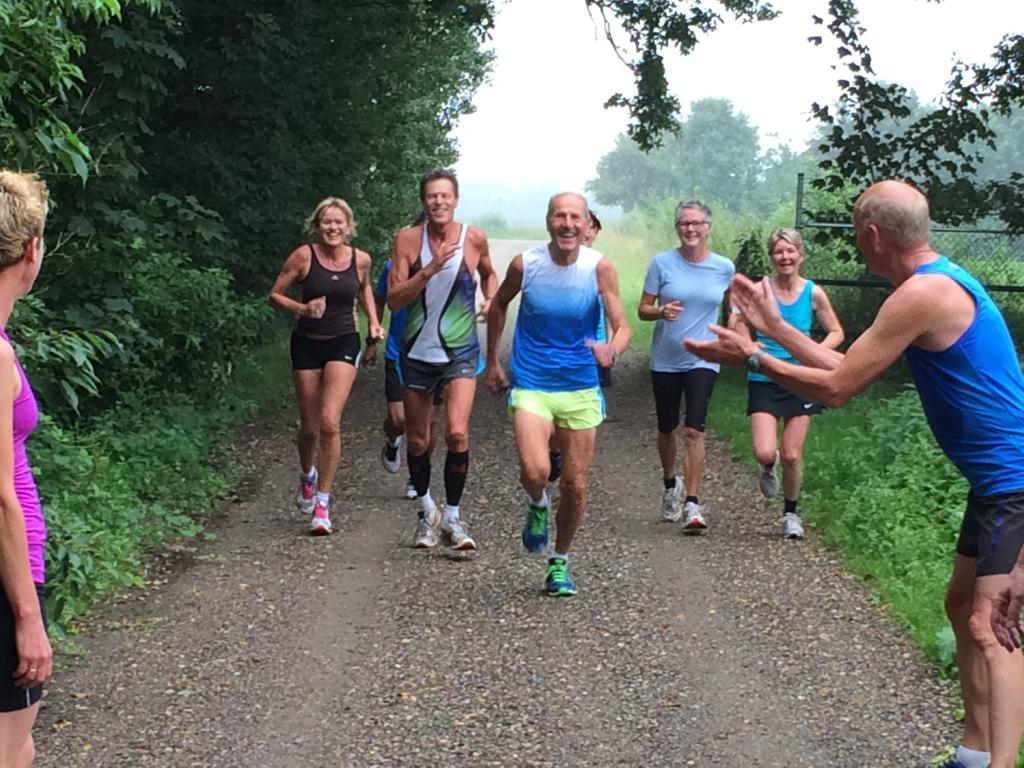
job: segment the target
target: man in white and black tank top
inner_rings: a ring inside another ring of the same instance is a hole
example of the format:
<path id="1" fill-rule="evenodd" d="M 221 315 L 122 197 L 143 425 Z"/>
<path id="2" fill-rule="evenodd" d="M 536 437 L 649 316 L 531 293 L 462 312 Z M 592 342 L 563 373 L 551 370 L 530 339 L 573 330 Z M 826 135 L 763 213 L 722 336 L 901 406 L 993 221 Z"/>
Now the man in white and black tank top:
<path id="1" fill-rule="evenodd" d="M 471 550 L 477 547 L 461 522 L 459 508 L 469 465 L 468 423 L 482 362 L 476 328 L 476 315 L 485 312 L 497 288 L 497 278 L 492 267 L 486 237 L 483 230 L 454 221 L 454 212 L 458 202 L 458 182 L 453 172 L 439 168 L 422 176 L 419 195 L 428 219 L 421 225 L 404 229 L 395 236 L 387 296 L 391 310 L 408 309 L 400 353 L 399 370 L 404 388 L 409 472 L 421 505 L 414 544 L 421 549 L 436 546 L 439 531 L 446 544 L 456 549 Z M 446 505 L 442 516 L 430 493 L 430 426 L 435 391 L 446 386 L 446 441 L 448 450 L 444 474 Z M 485 300 L 481 308 L 476 307 L 476 274 L 480 279 Z"/>

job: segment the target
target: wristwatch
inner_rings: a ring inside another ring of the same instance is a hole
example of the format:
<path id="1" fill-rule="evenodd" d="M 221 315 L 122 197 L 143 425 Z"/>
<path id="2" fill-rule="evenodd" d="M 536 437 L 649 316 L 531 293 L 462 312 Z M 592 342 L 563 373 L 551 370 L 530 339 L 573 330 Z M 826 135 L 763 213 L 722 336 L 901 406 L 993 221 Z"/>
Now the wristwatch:
<path id="1" fill-rule="evenodd" d="M 759 372 L 761 365 L 761 357 L 765 354 L 763 349 L 758 347 L 751 355 L 747 357 L 746 362 L 747 369 L 752 372 Z"/>

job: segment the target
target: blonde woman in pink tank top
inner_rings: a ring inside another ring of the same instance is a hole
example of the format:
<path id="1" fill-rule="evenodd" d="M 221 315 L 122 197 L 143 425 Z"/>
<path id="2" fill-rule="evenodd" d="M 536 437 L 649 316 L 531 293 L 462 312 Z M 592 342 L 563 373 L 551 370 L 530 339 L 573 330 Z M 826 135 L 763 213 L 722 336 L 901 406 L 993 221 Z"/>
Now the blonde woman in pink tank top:
<path id="1" fill-rule="evenodd" d="M 0 764 L 24 768 L 30 767 L 35 756 L 31 730 L 37 714 L 44 681 L 52 674 L 52 652 L 47 636 L 43 592 L 43 550 L 46 532 L 43 514 L 25 451 L 25 440 L 36 424 L 38 413 L 35 398 L 5 331 L 15 301 L 30 290 L 40 269 L 43 252 L 43 231 L 47 209 L 46 185 L 32 175 L 0 170 Z"/>

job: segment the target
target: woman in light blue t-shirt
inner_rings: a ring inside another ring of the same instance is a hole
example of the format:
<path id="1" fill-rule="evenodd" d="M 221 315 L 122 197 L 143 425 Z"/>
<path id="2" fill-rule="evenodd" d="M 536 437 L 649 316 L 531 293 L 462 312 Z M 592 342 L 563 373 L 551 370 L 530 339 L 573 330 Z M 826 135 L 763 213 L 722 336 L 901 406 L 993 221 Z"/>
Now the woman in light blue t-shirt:
<path id="1" fill-rule="evenodd" d="M 778 462 L 782 464 L 785 507 L 782 522 L 783 537 L 793 539 L 803 538 L 804 533 L 797 506 L 802 479 L 802 450 L 812 415 L 821 412 L 821 406 L 785 389 L 763 374 L 751 370 L 748 374 L 748 413 L 750 417 L 753 453 L 760 467 L 759 488 L 766 498 L 776 497 L 778 489 Z M 826 333 L 820 344 L 830 349 L 836 349 L 844 340 L 844 331 L 824 290 L 799 274 L 804 258 L 802 238 L 798 230 L 787 228 L 773 231 L 768 239 L 768 249 L 773 265 L 773 274 L 770 279 L 780 314 L 788 323 L 809 337 L 814 317 Z M 801 363 L 772 339 L 756 332 L 755 338 L 771 356 L 796 365 Z M 744 326 L 742 315 L 730 315 L 730 326 Z M 777 428 L 780 418 L 783 422 L 781 452 L 778 444 Z"/>

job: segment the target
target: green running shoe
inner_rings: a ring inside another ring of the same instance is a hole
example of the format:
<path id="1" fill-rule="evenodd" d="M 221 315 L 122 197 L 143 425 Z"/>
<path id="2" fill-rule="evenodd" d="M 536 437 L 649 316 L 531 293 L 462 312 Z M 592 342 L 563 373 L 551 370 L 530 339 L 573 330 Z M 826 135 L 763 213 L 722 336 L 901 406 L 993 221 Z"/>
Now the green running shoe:
<path id="1" fill-rule="evenodd" d="M 531 552 L 543 551 L 548 545 L 548 526 L 547 522 L 549 506 L 535 506 L 528 502 L 526 518 L 522 530 L 522 542 L 525 549 Z"/>
<path id="2" fill-rule="evenodd" d="M 549 558 L 546 575 L 546 595 L 556 597 L 577 595 L 576 585 L 569 572 L 567 560 L 561 558 Z"/>

